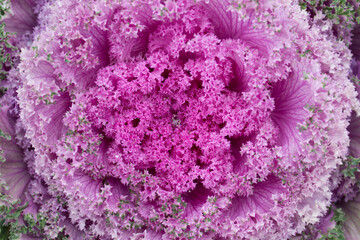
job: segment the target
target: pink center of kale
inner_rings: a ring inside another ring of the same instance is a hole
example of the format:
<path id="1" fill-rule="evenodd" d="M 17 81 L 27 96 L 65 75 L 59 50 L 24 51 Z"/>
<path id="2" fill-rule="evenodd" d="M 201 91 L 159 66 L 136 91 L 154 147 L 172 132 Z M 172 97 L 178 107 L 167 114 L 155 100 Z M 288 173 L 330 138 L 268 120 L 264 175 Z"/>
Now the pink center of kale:
<path id="1" fill-rule="evenodd" d="M 254 53 L 233 40 L 223 41 L 219 40 L 210 27 L 187 30 L 183 25 L 175 23 L 160 24 L 153 33 L 149 33 L 147 49 L 143 54 L 143 58 L 135 58 L 136 60 L 119 61 L 115 64 L 104 68 L 99 72 L 95 86 L 88 94 L 87 118 L 112 142 L 113 154 L 109 157 L 117 167 L 111 173 L 125 179 L 134 175 L 148 174 L 161 189 L 183 193 L 195 188 L 196 183 L 201 183 L 207 188 L 217 191 L 224 185 L 234 177 L 233 169 L 239 159 L 240 145 L 235 145 L 241 139 L 249 139 L 249 135 L 259 129 L 261 122 L 268 118 L 272 107 L 272 101 L 265 101 L 269 94 L 261 87 L 249 90 L 245 93 L 239 92 L 239 85 L 244 85 L 236 74 L 237 66 L 232 53 L 228 51 L 228 46 L 237 43 L 245 58 Z M 221 190 L 224 192 L 236 190 Z"/>

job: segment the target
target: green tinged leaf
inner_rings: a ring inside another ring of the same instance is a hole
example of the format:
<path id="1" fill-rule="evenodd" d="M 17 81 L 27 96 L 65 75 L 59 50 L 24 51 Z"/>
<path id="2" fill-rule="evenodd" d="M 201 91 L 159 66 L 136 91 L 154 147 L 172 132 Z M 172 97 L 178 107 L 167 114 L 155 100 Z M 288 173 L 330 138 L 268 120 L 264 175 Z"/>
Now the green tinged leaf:
<path id="1" fill-rule="evenodd" d="M 10 70 L 13 66 L 13 54 L 16 50 L 17 52 L 17 47 L 13 45 L 10 41 L 10 37 L 14 35 L 14 33 L 10 33 L 5 30 L 5 24 L 1 22 L 0 27 L 0 77 L 0 81 L 6 78 L 9 68 Z M 0 19 L 1 21 L 8 12 L 9 14 L 10 8 L 10 0 L 0 0 Z M 3 89 L 0 90 L 3 91 Z"/>
<path id="2" fill-rule="evenodd" d="M 343 164 L 344 169 L 342 170 L 342 174 L 346 177 L 353 179 L 356 179 L 355 173 L 360 171 L 359 170 L 360 158 L 355 158 L 351 156 L 349 156 L 346 162 L 345 160 Z"/>
<path id="3" fill-rule="evenodd" d="M 345 221 L 345 215 L 342 209 L 340 208 L 338 208 L 333 210 L 334 212 L 334 216 L 331 220 L 335 221 L 336 224 L 335 227 L 329 230 L 328 230 L 327 234 L 322 236 L 321 240 L 345 240 L 344 230 L 343 225 Z"/>
<path id="4" fill-rule="evenodd" d="M 317 238 L 315 239 L 320 240 L 346 240 L 345 238 L 344 229 L 345 215 L 342 209 L 340 208 L 332 209 L 330 206 L 329 211 L 329 212 L 333 211 L 334 215 L 331 220 L 331 221 L 335 222 L 335 226 L 332 228 L 327 230 L 326 234 L 322 234 L 320 230 L 316 228 L 316 225 L 309 225 L 307 226 L 305 231 L 303 232 L 301 236 L 301 240 L 314 240 L 316 236 Z M 319 236 L 320 233 L 320 238 Z"/>
<path id="5" fill-rule="evenodd" d="M 321 12 L 325 15 L 327 19 L 333 22 L 335 28 L 338 35 L 338 39 L 341 40 L 348 36 L 344 35 L 348 35 L 348 31 L 341 31 L 343 30 L 352 28 L 354 22 L 360 23 L 360 18 L 358 12 L 360 9 L 356 10 L 351 2 L 352 1 L 340 0 L 335 0 L 331 1 L 323 0 L 300 0 L 299 4 L 302 10 L 305 10 L 312 14 L 312 15 Z"/>
<path id="6" fill-rule="evenodd" d="M 9 141 L 11 140 L 11 136 L 9 134 L 5 133 L 0 129 L 0 137 L 1 137 Z"/>
<path id="7" fill-rule="evenodd" d="M 0 240 L 5 240 L 9 239 L 10 233 L 10 227 L 8 226 L 3 226 L 0 222 Z"/>

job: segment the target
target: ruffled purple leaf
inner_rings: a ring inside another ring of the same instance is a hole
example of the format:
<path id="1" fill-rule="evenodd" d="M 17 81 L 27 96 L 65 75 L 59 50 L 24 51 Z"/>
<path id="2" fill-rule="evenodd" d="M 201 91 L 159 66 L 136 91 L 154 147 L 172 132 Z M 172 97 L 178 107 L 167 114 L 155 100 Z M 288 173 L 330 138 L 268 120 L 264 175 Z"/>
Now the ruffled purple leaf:
<path id="1" fill-rule="evenodd" d="M 107 37 L 108 33 L 96 27 L 93 27 L 87 30 L 80 29 L 80 37 L 76 39 L 73 39 L 73 48 L 68 50 L 64 57 L 60 54 L 61 58 L 56 58 L 56 63 L 57 71 L 62 77 L 66 81 L 70 84 L 71 83 L 75 84 L 75 87 L 79 89 L 88 89 L 94 85 L 98 71 L 103 67 L 108 65 L 111 60 L 109 54 L 110 45 Z M 85 55 L 80 49 L 85 46 L 88 47 L 90 52 Z M 86 43 L 87 39 L 91 39 L 90 48 Z M 67 59 L 67 55 L 72 56 L 72 59 Z"/>
<path id="2" fill-rule="evenodd" d="M 310 116 L 309 112 L 305 107 L 310 108 L 313 104 L 313 92 L 310 85 L 307 81 L 303 80 L 306 73 L 299 69 L 294 69 L 288 78 L 274 84 L 272 92 L 272 96 L 275 101 L 275 109 L 271 115 L 272 119 L 279 128 L 280 132 L 278 141 L 285 151 L 292 153 L 299 151 L 301 139 L 299 126 L 305 123 L 303 122 Z"/>
<path id="3" fill-rule="evenodd" d="M 23 151 L 16 143 L 15 131 L 14 127 L 16 122 L 14 118 L 9 115 L 8 111 L 8 107 L 2 106 L 0 114 L 0 128 L 7 137 L 0 137 L 0 145 L 5 162 L 0 162 L 0 169 L 1 179 L 4 180 L 8 188 L 7 193 L 15 199 L 13 200 L 20 200 L 23 202 L 25 199 L 25 193 L 28 185 L 31 179 L 31 177 L 28 171 L 26 163 L 24 161 L 24 155 Z"/>
<path id="4" fill-rule="evenodd" d="M 246 42 L 250 46 L 254 48 L 259 50 L 260 53 L 266 55 L 271 45 L 271 41 L 267 37 L 265 33 L 261 30 L 254 28 L 254 24 L 256 20 L 255 10 L 250 10 L 244 14 L 246 15 L 242 17 L 240 12 L 242 12 L 237 9 L 227 0 L 212 0 L 208 2 L 210 3 L 204 4 L 204 7 L 208 13 L 209 20 L 210 20 L 214 27 L 216 35 L 221 39 L 240 39 Z"/>
<path id="5" fill-rule="evenodd" d="M 195 217 L 199 215 L 201 210 L 201 208 L 206 202 L 208 198 L 209 197 L 213 195 L 211 191 L 203 186 L 203 184 L 199 183 L 198 183 L 195 188 L 188 193 L 184 194 L 183 197 L 184 200 L 187 205 L 184 211 L 184 215 L 188 218 Z"/>
<path id="6" fill-rule="evenodd" d="M 36 6 L 36 0 L 11 0 L 11 6 L 12 14 L 3 20 L 2 22 L 4 22 L 6 27 L 6 31 L 16 33 L 18 38 L 21 38 L 24 34 L 29 33 L 31 33 L 36 25 L 36 15 L 34 11 L 34 7 Z"/>
<path id="7" fill-rule="evenodd" d="M 61 136 L 63 136 L 67 131 L 67 127 L 63 124 L 63 119 L 68 110 L 70 109 L 71 105 L 70 96 L 66 93 L 60 93 L 60 95 L 53 96 L 52 99 L 48 100 L 50 102 L 40 103 L 35 109 L 39 115 L 46 118 L 51 119 L 48 123 L 44 124 L 43 129 L 46 136 L 47 142 L 50 146 L 52 146 L 57 143 Z"/>
<path id="8" fill-rule="evenodd" d="M 349 136 L 351 140 L 350 142 L 349 153 L 352 156 L 357 158 L 360 157 L 360 119 L 356 114 L 354 111 L 351 116 L 350 124 L 349 125 L 347 129 L 349 132 Z"/>
<path id="9" fill-rule="evenodd" d="M 232 68 L 234 76 L 234 77 L 230 83 L 229 87 L 232 91 L 241 92 L 248 90 L 248 84 L 250 76 L 247 75 L 243 60 L 240 57 L 237 53 L 234 53 L 230 58 L 232 61 Z"/>
<path id="10" fill-rule="evenodd" d="M 260 215 L 270 211 L 272 211 L 272 209 L 275 205 L 274 197 L 278 195 L 286 192 L 286 190 L 283 186 L 282 181 L 278 178 L 274 176 L 269 176 L 268 179 L 263 182 L 258 183 L 254 185 L 253 189 L 253 193 L 248 196 L 238 196 L 233 199 L 231 205 L 227 211 L 224 215 L 224 217 L 228 217 L 232 220 L 244 218 L 248 216 L 255 216 L 256 213 Z"/>
<path id="11" fill-rule="evenodd" d="M 360 238 L 360 207 L 359 194 L 355 199 L 347 202 L 341 203 L 339 206 L 343 211 L 345 214 L 344 231 L 346 240 L 356 240 Z"/>

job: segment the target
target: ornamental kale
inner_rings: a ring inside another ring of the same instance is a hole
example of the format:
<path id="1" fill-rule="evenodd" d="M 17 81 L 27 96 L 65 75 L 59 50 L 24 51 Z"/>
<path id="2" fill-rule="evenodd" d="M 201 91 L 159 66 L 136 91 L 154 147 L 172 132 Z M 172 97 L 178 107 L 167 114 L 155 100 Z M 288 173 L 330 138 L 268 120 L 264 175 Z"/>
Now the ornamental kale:
<path id="1" fill-rule="evenodd" d="M 42 239 L 317 239 L 357 239 L 356 218 L 360 213 L 351 209 L 358 207 L 360 148 L 358 139 L 360 103 L 357 97 L 358 84 L 350 80 L 356 78 L 357 61 L 348 45 L 356 29 L 357 4 L 334 1 L 323 3 L 292 0 L 160 0 L 83 0 L 11 0 L 11 10 L 4 12 L 3 26 L 10 46 L 3 58 L 11 56 L 11 64 L 5 68 L 5 78 L 0 84 L 6 91 L 1 98 L 0 127 L 2 158 L 0 165 L 0 217 L 1 235 L 5 238 Z M 345 8 L 333 13 L 328 7 L 334 5 Z"/>

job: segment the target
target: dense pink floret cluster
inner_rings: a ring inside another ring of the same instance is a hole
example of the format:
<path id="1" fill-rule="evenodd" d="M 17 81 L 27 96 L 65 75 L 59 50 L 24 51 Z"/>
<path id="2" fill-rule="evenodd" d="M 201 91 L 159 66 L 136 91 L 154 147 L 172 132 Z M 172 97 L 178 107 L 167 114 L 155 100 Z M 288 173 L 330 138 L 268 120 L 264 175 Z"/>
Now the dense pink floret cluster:
<path id="1" fill-rule="evenodd" d="M 8 182 L 23 178 L 24 186 L 31 186 L 28 194 L 21 197 L 32 203 L 28 211 L 39 211 L 58 222 L 59 228 L 46 229 L 48 236 L 54 236 L 65 227 L 66 233 L 74 239 L 230 239 L 286 239 L 302 231 L 306 225 L 316 223 L 330 205 L 332 185 L 329 178 L 348 153 L 349 139 L 347 129 L 352 110 L 358 108 L 355 88 L 348 78 L 351 56 L 349 49 L 331 34 L 331 23 L 324 21 L 312 22 L 296 1 L 283 0 L 237 1 L 218 0 L 202 1 L 185 0 L 181 1 L 54 1 L 44 3 L 40 11 L 31 46 L 21 49 L 21 61 L 18 67 L 20 86 L 17 92 L 20 118 L 19 122 L 31 144 L 31 160 L 13 163 L 32 170 L 24 177 L 2 172 Z M 9 128 L 8 134 L 15 136 L 15 130 Z M 57 209 L 58 216 L 50 210 Z"/>

